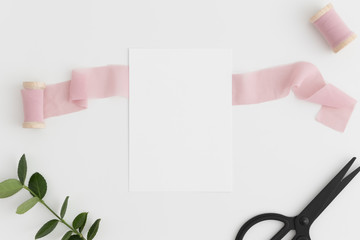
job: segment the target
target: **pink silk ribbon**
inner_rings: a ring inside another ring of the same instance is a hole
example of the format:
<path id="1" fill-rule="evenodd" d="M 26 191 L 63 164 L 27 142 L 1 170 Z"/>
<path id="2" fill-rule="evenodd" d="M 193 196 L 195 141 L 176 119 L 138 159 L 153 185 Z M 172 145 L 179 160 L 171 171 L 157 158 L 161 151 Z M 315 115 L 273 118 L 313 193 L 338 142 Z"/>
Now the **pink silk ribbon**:
<path id="1" fill-rule="evenodd" d="M 291 89 L 296 97 L 314 103 L 320 104 L 321 108 L 317 115 L 316 119 L 323 124 L 338 131 L 344 131 L 356 104 L 356 100 L 346 94 L 334 86 L 325 82 L 321 74 L 315 65 L 305 62 L 298 62 L 293 64 L 275 67 L 254 72 L 242 74 L 237 74 L 233 75 L 233 105 L 238 105 L 259 103 L 277 99 L 287 96 Z"/>
<path id="2" fill-rule="evenodd" d="M 305 62 L 299 62 L 293 64 L 285 65 L 244 74 L 234 74 L 232 78 L 232 85 L 233 105 L 254 104 L 282 98 L 288 95 L 292 89 L 296 97 L 314 103 L 320 104 L 321 108 L 316 118 L 317 120 L 325 125 L 338 131 L 344 131 L 357 101 L 332 85 L 326 84 L 319 70 L 312 64 Z M 23 89 L 22 92 L 24 108 L 25 122 L 42 122 L 46 118 L 79 111 L 87 108 L 87 103 L 88 99 L 99 98 L 104 98 L 114 96 L 122 96 L 128 99 L 129 75 L 128 66 L 116 65 L 91 68 L 74 70 L 70 81 L 49 85 L 44 89 L 37 90 Z"/>
<path id="3" fill-rule="evenodd" d="M 72 77 L 70 81 L 60 83 L 52 85 L 47 85 L 44 91 L 44 118 L 52 117 L 82 110 L 87 108 L 88 104 L 88 99 L 105 98 L 115 96 L 122 96 L 126 98 L 129 96 L 128 91 L 129 86 L 128 82 L 129 76 L 128 66 L 110 65 L 112 66 L 99 67 L 83 69 L 73 70 Z"/>

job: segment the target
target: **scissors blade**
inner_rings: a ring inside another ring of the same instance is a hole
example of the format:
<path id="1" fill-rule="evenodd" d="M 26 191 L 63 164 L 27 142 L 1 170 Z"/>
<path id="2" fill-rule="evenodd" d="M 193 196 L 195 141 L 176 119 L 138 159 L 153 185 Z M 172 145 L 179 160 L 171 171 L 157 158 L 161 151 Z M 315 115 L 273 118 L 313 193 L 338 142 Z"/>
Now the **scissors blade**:
<path id="1" fill-rule="evenodd" d="M 360 171 L 360 167 L 359 167 L 355 170 L 345 178 L 343 179 L 336 189 L 332 192 L 327 201 L 323 206 L 321 209 L 319 209 L 315 216 L 313 220 L 315 220 L 330 204 L 339 194 L 353 179 Z"/>
<path id="2" fill-rule="evenodd" d="M 336 196 L 335 195 L 333 199 L 331 199 L 332 193 L 337 191 L 336 190 L 346 174 L 356 159 L 354 156 L 347 164 L 346 164 L 334 178 L 330 181 L 312 201 L 305 208 L 299 215 L 300 216 L 306 216 L 309 220 L 311 225 L 314 221 L 322 212 L 341 191 L 347 184 L 341 189 L 337 192 Z M 350 183 L 351 179 L 349 179 Z"/>

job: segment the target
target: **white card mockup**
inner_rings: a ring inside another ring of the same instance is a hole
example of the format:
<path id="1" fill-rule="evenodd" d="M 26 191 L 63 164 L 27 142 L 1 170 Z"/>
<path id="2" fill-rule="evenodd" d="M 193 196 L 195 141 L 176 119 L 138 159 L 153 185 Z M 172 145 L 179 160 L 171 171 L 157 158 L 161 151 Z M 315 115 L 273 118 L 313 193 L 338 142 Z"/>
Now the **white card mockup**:
<path id="1" fill-rule="evenodd" d="M 223 49 L 129 49 L 129 191 L 199 191 L 226 192 L 232 190 L 232 55 L 231 50 Z"/>

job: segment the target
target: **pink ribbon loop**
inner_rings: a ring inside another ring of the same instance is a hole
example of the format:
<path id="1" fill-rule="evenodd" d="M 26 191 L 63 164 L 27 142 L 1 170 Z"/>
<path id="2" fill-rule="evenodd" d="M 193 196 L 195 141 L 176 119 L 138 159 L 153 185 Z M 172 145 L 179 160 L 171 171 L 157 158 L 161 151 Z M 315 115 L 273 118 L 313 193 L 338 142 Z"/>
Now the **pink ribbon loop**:
<path id="1" fill-rule="evenodd" d="M 47 86 L 44 90 L 44 118 L 52 117 L 82 110 L 87 108 L 88 104 L 88 99 L 105 98 L 115 96 L 119 96 L 128 97 L 128 66 L 111 66 L 99 67 L 75 70 L 72 73 L 72 79 L 69 81 Z M 28 111 L 32 111 L 30 108 Z"/>
<path id="2" fill-rule="evenodd" d="M 338 131 L 344 131 L 351 115 L 356 104 L 356 100 L 346 94 L 332 85 L 326 84 L 320 72 L 313 64 L 305 62 L 300 62 L 292 64 L 281 66 L 243 74 L 233 74 L 233 105 L 238 105 L 259 103 L 286 97 L 292 89 L 295 96 L 301 99 L 314 103 L 322 105 L 321 109 L 317 115 L 316 119 L 323 124 Z"/>
<path id="3" fill-rule="evenodd" d="M 243 74 L 234 74 L 232 78 L 232 83 L 233 105 L 254 104 L 282 98 L 288 95 L 292 91 L 299 98 L 314 103 L 322 105 L 316 119 L 320 122 L 338 131 L 344 131 L 356 103 L 357 101 L 330 84 L 326 84 L 320 72 L 314 65 L 304 62 L 299 62 L 292 64 L 286 65 Z M 49 85 L 43 89 L 26 89 L 22 90 L 24 109 L 25 123 L 34 122 L 38 122 L 43 123 L 44 119 L 51 117 L 79 111 L 87 108 L 88 99 L 99 98 L 104 98 L 114 96 L 122 96 L 128 99 L 129 75 L 128 66 L 115 65 L 111 66 L 74 70 L 70 81 Z M 25 128 L 31 126 L 24 124 Z"/>

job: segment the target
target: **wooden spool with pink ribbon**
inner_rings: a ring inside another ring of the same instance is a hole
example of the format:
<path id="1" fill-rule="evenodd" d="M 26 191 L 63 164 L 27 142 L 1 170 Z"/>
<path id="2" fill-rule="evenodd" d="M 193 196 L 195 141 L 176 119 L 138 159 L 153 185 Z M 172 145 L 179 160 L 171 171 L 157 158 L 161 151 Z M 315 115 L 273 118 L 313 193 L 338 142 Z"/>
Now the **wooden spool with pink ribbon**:
<path id="1" fill-rule="evenodd" d="M 317 29 L 322 35 L 335 53 L 339 52 L 341 50 L 352 42 L 357 37 L 355 33 L 351 31 L 349 27 L 348 27 L 337 13 L 334 8 L 332 4 L 328 4 L 328 5 L 315 14 L 310 20 Z"/>

